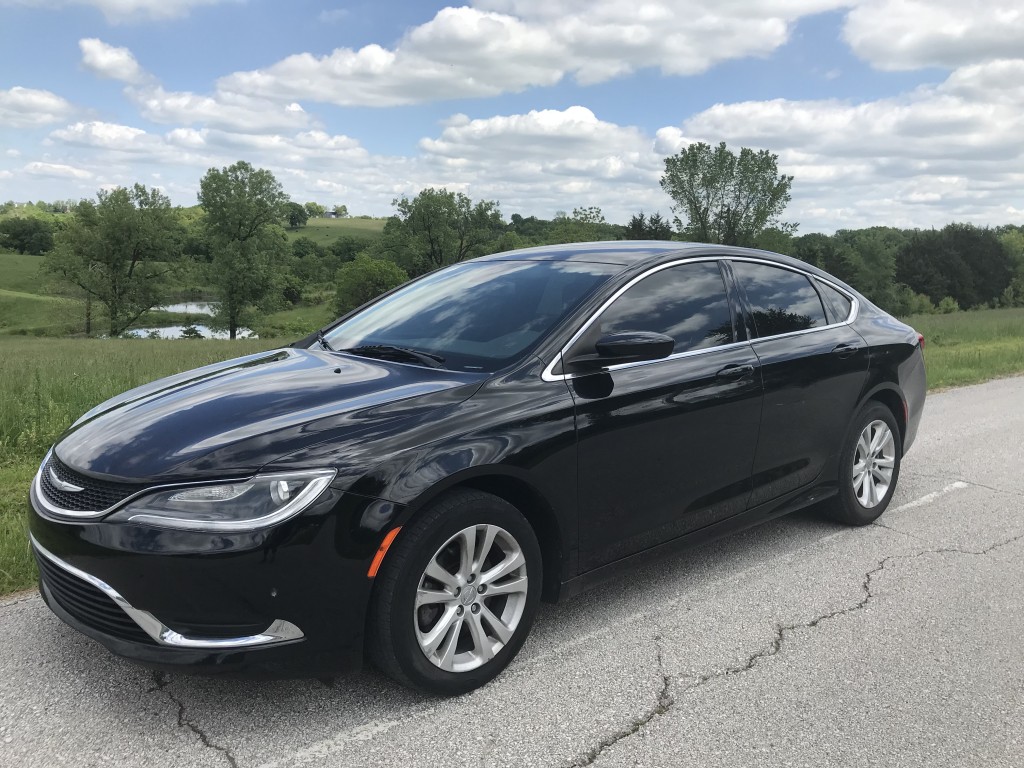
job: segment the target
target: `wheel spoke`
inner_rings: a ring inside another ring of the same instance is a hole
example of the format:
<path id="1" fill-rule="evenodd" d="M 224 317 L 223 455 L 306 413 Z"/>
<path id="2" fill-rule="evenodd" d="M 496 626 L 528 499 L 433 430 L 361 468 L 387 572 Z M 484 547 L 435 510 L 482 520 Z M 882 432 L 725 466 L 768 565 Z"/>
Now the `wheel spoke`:
<path id="1" fill-rule="evenodd" d="M 528 589 L 528 580 L 524 577 L 519 576 L 500 583 L 496 583 L 488 585 L 486 596 L 490 597 L 509 594 L 526 593 Z"/>
<path id="2" fill-rule="evenodd" d="M 440 566 L 436 561 L 436 556 L 428 564 L 425 571 L 425 575 L 432 579 L 441 583 L 453 591 L 459 586 L 458 582 L 455 576 Z"/>
<path id="3" fill-rule="evenodd" d="M 454 599 L 454 595 L 448 592 L 426 589 L 420 587 L 417 591 L 415 606 L 416 607 L 450 601 Z"/>
<path id="4" fill-rule="evenodd" d="M 506 553 L 506 558 L 486 572 L 480 575 L 480 582 L 489 586 L 492 583 L 510 574 L 524 564 L 525 560 L 521 551 L 516 551 L 514 554 Z"/>
<path id="5" fill-rule="evenodd" d="M 453 671 L 454 662 L 454 658 L 464 620 L 464 616 L 458 616 L 456 621 L 441 647 L 439 654 L 439 666 L 448 671 Z"/>
<path id="6" fill-rule="evenodd" d="M 476 653 L 477 658 L 481 661 L 485 662 L 491 659 L 493 655 L 491 644 L 482 625 L 481 619 L 479 613 L 469 613 L 467 616 L 469 629 Z"/>
<path id="7" fill-rule="evenodd" d="M 477 546 L 474 553 L 472 571 L 474 575 L 479 575 L 488 554 L 493 546 L 494 540 L 498 530 L 495 526 L 487 525 L 484 529 L 483 537 L 477 536 Z"/>
<path id="8" fill-rule="evenodd" d="M 473 555 L 476 547 L 477 531 L 477 527 L 470 527 L 461 532 L 458 543 L 460 551 L 460 561 L 458 574 L 463 580 L 467 580 L 472 571 L 473 561 Z"/>
<path id="9" fill-rule="evenodd" d="M 494 634 L 503 644 L 507 643 L 512 636 L 513 630 L 498 618 L 486 605 L 482 605 L 481 610 L 480 617 L 489 624 Z"/>
<path id="10" fill-rule="evenodd" d="M 868 436 L 869 430 L 865 430 L 861 435 L 858 441 L 857 452 L 858 457 L 865 459 L 869 455 L 870 451 L 868 440 Z"/>
<path id="11" fill-rule="evenodd" d="M 461 617 L 459 617 L 454 606 L 449 606 L 441 617 L 434 626 L 420 637 L 421 648 L 428 657 L 433 654 L 444 639 L 450 632 L 453 626 L 461 626 Z"/>

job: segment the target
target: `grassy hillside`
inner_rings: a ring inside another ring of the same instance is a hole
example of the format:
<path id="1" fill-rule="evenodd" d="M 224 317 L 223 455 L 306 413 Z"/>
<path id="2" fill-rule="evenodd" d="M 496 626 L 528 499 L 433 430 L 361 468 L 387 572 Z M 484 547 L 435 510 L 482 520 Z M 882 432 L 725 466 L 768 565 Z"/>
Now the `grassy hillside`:
<path id="1" fill-rule="evenodd" d="M 41 256 L 0 251 L 0 288 L 12 291 L 35 293 L 41 292 L 40 287 L 43 279 L 40 274 Z"/>
<path id="2" fill-rule="evenodd" d="M 307 237 L 322 246 L 328 246 L 335 241 L 342 238 L 349 238 L 369 242 L 379 237 L 383 230 L 386 219 L 368 219 L 352 218 L 340 219 L 317 218 L 309 220 L 305 226 L 294 229 L 285 229 L 287 236 L 291 241 L 300 237 Z"/>

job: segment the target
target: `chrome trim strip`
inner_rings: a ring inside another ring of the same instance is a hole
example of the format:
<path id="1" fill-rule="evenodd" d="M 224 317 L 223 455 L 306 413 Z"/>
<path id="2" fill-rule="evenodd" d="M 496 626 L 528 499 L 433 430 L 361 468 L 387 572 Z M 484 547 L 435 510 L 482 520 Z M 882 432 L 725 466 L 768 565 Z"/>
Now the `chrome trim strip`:
<path id="1" fill-rule="evenodd" d="M 63 481 L 58 477 L 51 466 L 48 470 L 50 481 L 58 488 L 66 492 L 80 492 L 84 490 L 84 487 L 79 486 Z"/>
<path id="2" fill-rule="evenodd" d="M 600 369 L 605 372 L 649 365 L 704 353 L 747 345 L 752 346 L 759 342 L 821 331 L 852 324 L 857 318 L 859 311 L 859 300 L 829 280 L 790 265 L 767 259 L 723 254 L 716 256 L 706 256 L 695 258 L 677 260 L 658 265 L 632 279 L 618 290 L 597 309 L 577 331 L 542 372 L 542 379 L 549 382 L 570 380 L 582 375 L 590 375 L 594 372 L 584 373 L 554 374 L 553 370 L 561 361 L 566 352 L 617 298 L 634 285 L 649 276 L 661 270 L 686 264 L 724 260 L 760 263 L 799 273 L 810 279 L 819 280 L 848 298 L 852 304 L 851 313 L 845 321 L 816 328 L 807 329 L 697 350 L 690 350 L 656 360 L 621 364 Z"/>
<path id="3" fill-rule="evenodd" d="M 253 475 L 243 478 L 223 479 L 160 484 L 146 487 L 103 510 L 67 510 L 53 505 L 44 495 L 41 488 L 41 474 L 53 451 L 52 447 L 47 453 L 42 462 L 30 488 L 32 501 L 37 502 L 43 511 L 50 513 L 53 519 L 59 520 L 73 520 L 96 519 L 113 512 L 128 503 L 144 495 L 156 491 L 197 486 L 226 484 L 246 482 L 253 479 Z"/>
<path id="4" fill-rule="evenodd" d="M 159 645 L 185 649 L 208 650 L 227 650 L 263 646 L 300 640 L 305 636 L 293 623 L 279 619 L 273 621 L 268 628 L 259 634 L 232 638 L 209 638 L 185 636 L 169 628 L 149 612 L 135 608 L 113 588 L 100 579 L 65 562 L 48 551 L 30 534 L 31 544 L 38 553 L 63 570 L 101 590 L 112 600 L 148 635 Z"/>

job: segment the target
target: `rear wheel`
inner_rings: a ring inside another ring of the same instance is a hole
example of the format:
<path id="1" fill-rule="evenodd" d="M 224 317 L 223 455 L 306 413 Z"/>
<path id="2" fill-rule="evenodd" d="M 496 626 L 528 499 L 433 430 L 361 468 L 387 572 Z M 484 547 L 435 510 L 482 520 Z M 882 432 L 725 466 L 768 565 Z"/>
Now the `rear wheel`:
<path id="1" fill-rule="evenodd" d="M 838 521 L 853 525 L 866 525 L 877 519 L 889 505 L 898 480 L 902 453 L 902 445 L 899 429 L 892 412 L 883 404 L 871 400 L 858 414 L 851 425 L 840 459 L 839 478 L 839 491 L 828 509 L 829 515 Z"/>
<path id="2" fill-rule="evenodd" d="M 486 684 L 504 669 L 521 647 L 532 624 L 541 589 L 541 556 L 536 537 L 529 523 L 512 505 L 490 494 L 469 490 L 452 493 L 433 505 L 399 533 L 377 577 L 369 624 L 368 653 L 375 664 L 393 679 L 432 693 L 451 696 Z"/>

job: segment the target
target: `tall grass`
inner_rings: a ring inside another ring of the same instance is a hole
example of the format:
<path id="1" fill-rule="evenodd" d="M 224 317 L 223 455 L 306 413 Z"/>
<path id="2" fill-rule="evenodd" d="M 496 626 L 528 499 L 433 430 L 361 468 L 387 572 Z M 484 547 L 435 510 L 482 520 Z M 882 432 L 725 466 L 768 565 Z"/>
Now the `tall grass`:
<path id="1" fill-rule="evenodd" d="M 939 388 L 969 384 L 1024 371 L 1024 308 L 960 312 L 943 315 L 916 315 L 905 320 L 926 337 L 925 356 L 930 388 Z"/>

